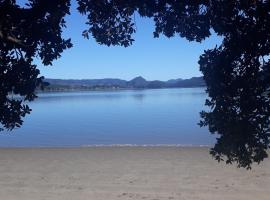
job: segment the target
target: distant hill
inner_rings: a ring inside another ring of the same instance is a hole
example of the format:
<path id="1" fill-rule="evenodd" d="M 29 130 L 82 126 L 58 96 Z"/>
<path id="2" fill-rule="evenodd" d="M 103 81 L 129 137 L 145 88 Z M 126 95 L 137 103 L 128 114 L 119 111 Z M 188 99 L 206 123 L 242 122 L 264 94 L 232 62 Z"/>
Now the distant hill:
<path id="1" fill-rule="evenodd" d="M 172 83 L 173 87 L 201 87 L 205 86 L 205 80 L 204 82 L 203 77 L 191 77 L 193 78 L 182 80 L 184 79 L 176 81 L 173 85 Z"/>
<path id="2" fill-rule="evenodd" d="M 135 78 L 127 82 L 127 85 L 132 88 L 147 88 L 149 83 L 147 80 L 140 76 L 139 77 L 135 77 Z"/>
<path id="3" fill-rule="evenodd" d="M 131 89 L 162 88 L 166 88 L 189 87 L 204 87 L 205 83 L 202 77 L 195 77 L 188 79 L 173 79 L 166 81 L 158 81 L 160 80 L 148 81 L 140 76 L 128 81 L 120 79 L 107 78 L 103 79 L 80 79 L 82 80 L 76 79 L 45 79 L 45 82 L 47 82 L 50 84 L 44 90 L 51 91 L 56 91 L 77 90 L 87 90 L 110 89 Z"/>

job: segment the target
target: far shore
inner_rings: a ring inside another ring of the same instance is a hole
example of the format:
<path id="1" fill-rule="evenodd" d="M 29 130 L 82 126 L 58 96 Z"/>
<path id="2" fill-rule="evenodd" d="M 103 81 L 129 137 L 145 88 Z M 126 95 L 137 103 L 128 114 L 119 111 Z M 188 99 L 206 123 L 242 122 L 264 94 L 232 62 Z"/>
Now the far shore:
<path id="1" fill-rule="evenodd" d="M 259 165 L 254 165 L 251 170 L 240 169 L 233 165 L 227 165 L 223 163 L 219 163 L 211 158 L 208 147 L 107 147 L 61 148 L 0 148 L 0 199 L 11 200 L 47 200 L 51 199 L 62 200 L 83 200 L 87 199 L 96 200 L 197 200 L 269 200 L 270 188 L 270 159 L 267 159 Z"/>
<path id="2" fill-rule="evenodd" d="M 106 91 L 110 92 L 111 91 L 133 91 L 150 90 L 168 89 L 181 89 L 198 88 L 206 88 L 206 86 L 196 86 L 192 87 L 172 87 L 154 88 L 107 88 L 89 89 L 73 89 L 55 90 L 36 90 L 37 94 L 51 93 L 72 92 L 95 92 L 102 91 L 106 92 Z"/>

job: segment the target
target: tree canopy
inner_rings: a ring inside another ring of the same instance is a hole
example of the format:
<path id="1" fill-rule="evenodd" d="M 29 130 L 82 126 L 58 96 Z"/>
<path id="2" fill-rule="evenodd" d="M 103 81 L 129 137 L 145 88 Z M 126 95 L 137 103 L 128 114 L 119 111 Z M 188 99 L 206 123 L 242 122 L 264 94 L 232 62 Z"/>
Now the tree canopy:
<path id="1" fill-rule="evenodd" d="M 214 33 L 224 38 L 221 45 L 205 51 L 199 58 L 200 69 L 204 76 L 209 98 L 205 101 L 210 110 L 201 112 L 200 126 L 208 126 L 210 132 L 217 135 L 217 142 L 210 152 L 218 161 L 224 160 L 228 163 L 236 162 L 239 167 L 249 168 L 253 162 L 260 163 L 267 155 L 267 150 L 270 145 L 269 119 L 270 115 L 269 91 L 270 75 L 269 57 L 270 49 L 270 2 L 266 0 L 237 0 L 233 1 L 223 0 L 77 0 L 77 9 L 82 15 L 86 15 L 88 28 L 82 34 L 85 38 L 94 37 L 97 43 L 104 45 L 120 45 L 128 48 L 134 42 L 133 35 L 136 31 L 134 19 L 134 14 L 153 19 L 155 26 L 153 36 L 158 38 L 162 34 L 168 37 L 180 36 L 190 41 L 200 42 Z M 29 0 L 26 6 L 20 7 L 15 0 L 0 0 L 0 121 L 4 129 L 11 130 L 22 125 L 24 116 L 30 112 L 27 102 L 35 99 L 35 89 L 44 85 L 42 77 L 33 62 L 33 57 L 39 57 L 45 65 L 51 65 L 53 60 L 60 58 L 62 52 L 66 49 L 72 47 L 71 40 L 62 38 L 62 31 L 65 26 L 64 17 L 69 14 L 70 0 L 56 0 L 52 1 L 40 0 Z"/>

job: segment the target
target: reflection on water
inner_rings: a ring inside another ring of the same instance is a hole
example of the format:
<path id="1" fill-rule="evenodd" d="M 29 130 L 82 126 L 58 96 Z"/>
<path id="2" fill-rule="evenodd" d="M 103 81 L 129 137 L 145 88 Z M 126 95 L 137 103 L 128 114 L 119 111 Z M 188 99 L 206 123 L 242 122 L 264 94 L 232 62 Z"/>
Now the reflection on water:
<path id="1" fill-rule="evenodd" d="M 31 103 L 32 114 L 26 117 L 23 127 L 8 134 L 4 133 L 0 135 L 0 146 L 68 146 L 126 144 L 134 144 L 143 145 L 158 144 L 205 145 L 212 145 L 215 139 L 208 132 L 206 128 L 200 128 L 197 124 L 199 121 L 199 113 L 204 107 L 204 102 L 206 95 L 203 88 L 184 88 L 182 89 L 131 90 L 115 91 L 68 92 L 64 93 L 47 93 L 39 94 L 39 99 Z"/>
<path id="2" fill-rule="evenodd" d="M 133 94 L 132 96 L 134 99 L 142 102 L 144 100 L 145 96 L 145 94 Z"/>

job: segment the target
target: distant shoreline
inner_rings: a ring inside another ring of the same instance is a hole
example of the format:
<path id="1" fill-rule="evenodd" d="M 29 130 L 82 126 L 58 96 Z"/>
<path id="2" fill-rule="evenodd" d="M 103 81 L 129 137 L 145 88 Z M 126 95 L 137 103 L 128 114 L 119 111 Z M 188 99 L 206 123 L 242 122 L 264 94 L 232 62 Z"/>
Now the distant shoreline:
<path id="1" fill-rule="evenodd" d="M 44 91 L 68 91 L 73 90 L 77 91 L 108 90 L 141 89 L 152 89 L 175 88 L 186 88 L 205 87 L 206 85 L 203 77 L 195 77 L 188 79 L 173 79 L 166 81 L 158 81 L 160 80 L 149 81 L 140 76 L 128 81 L 120 79 L 107 78 L 103 79 L 81 79 L 83 80 L 75 79 L 44 79 L 45 84 Z"/>
<path id="2" fill-rule="evenodd" d="M 103 92 L 108 91 L 108 92 L 115 91 L 133 91 L 150 90 L 168 89 L 180 89 L 197 88 L 206 88 L 206 86 L 195 86 L 193 87 L 177 87 L 159 88 L 119 88 L 115 89 L 111 88 L 103 89 L 74 89 L 56 90 L 40 90 L 40 89 L 36 91 L 38 94 L 41 93 L 50 93 L 57 92 L 55 93 L 68 92 L 86 92 L 105 91 Z"/>
<path id="3" fill-rule="evenodd" d="M 47 145 L 41 146 L 43 145 L 37 146 L 10 146 L 4 147 L 6 146 L 0 146 L 0 149 L 63 149 L 70 149 L 91 148 L 116 148 L 120 147 L 120 148 L 124 147 L 131 148 L 174 148 L 210 148 L 214 145 L 205 145 L 181 144 L 88 144 L 90 145 L 71 146 L 73 145 L 67 146 L 60 146 L 62 145 L 56 146 L 58 145 L 52 146 L 45 146 Z"/>

